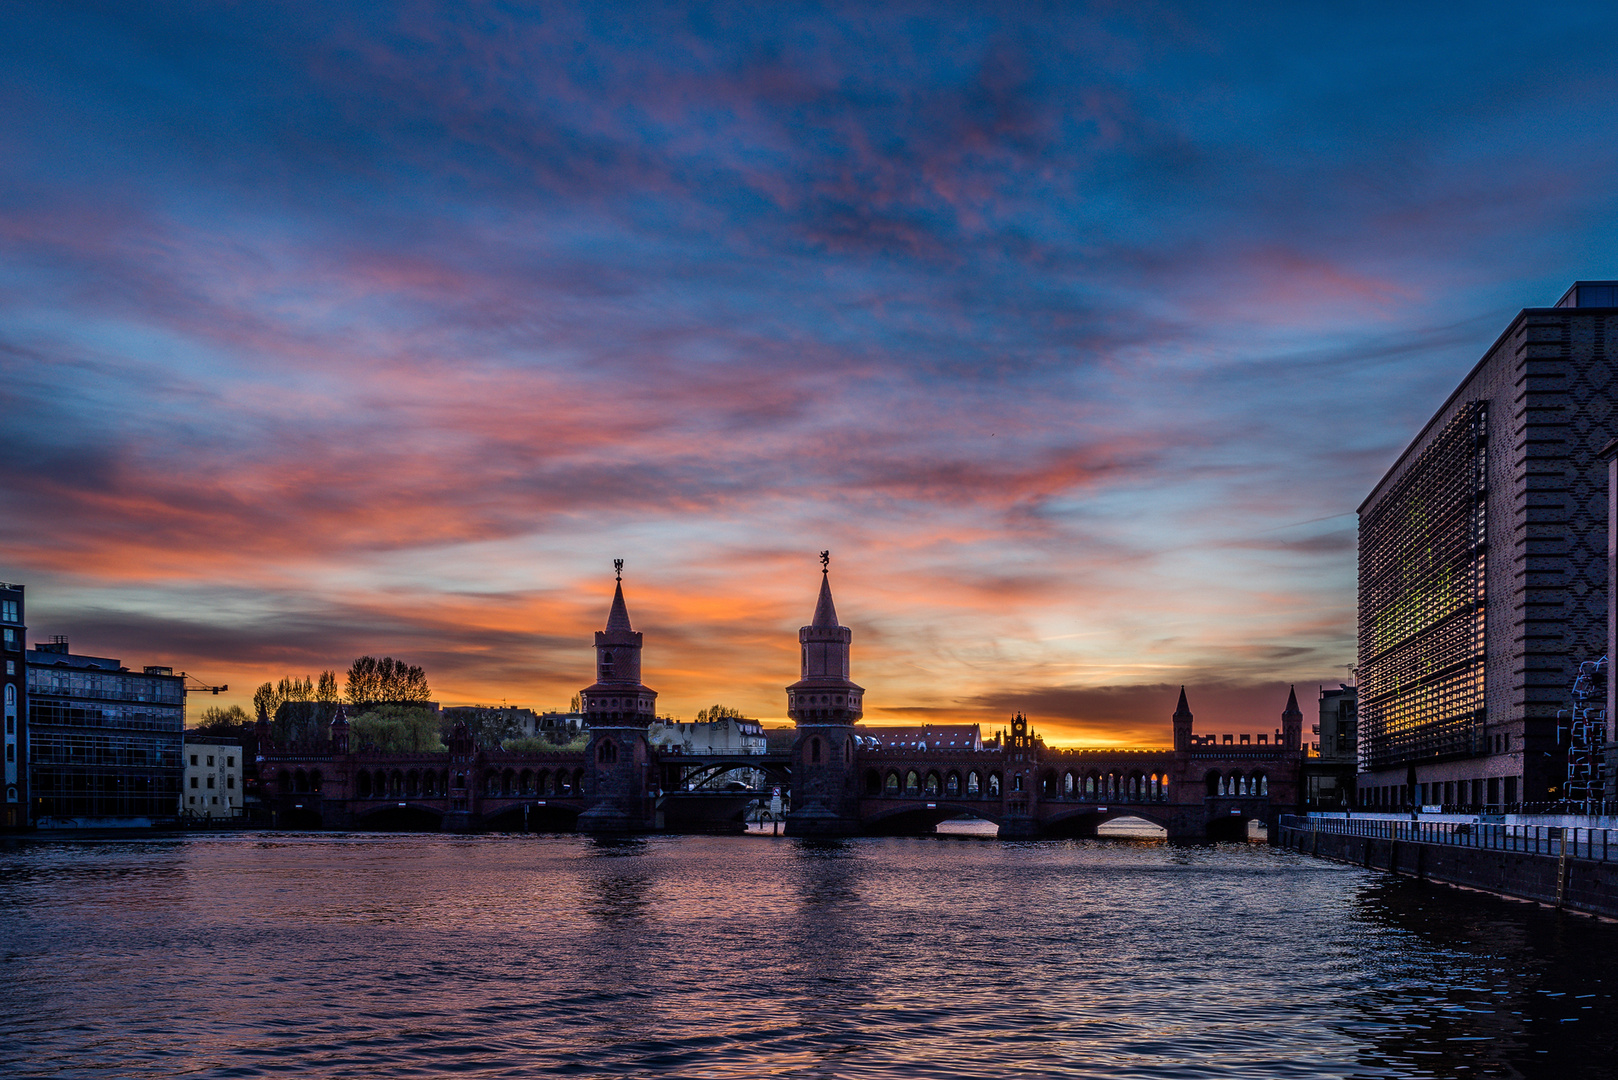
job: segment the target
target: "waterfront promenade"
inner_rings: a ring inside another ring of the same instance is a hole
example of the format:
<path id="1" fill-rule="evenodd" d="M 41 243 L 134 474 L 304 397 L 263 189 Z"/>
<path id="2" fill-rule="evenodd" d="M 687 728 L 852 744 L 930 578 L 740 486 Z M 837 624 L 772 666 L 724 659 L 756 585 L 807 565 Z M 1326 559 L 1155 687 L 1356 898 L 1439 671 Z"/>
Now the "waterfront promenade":
<path id="1" fill-rule="evenodd" d="M 1608 818 L 1579 818 L 1569 815 L 1502 815 L 1494 822 L 1458 816 L 1309 814 L 1281 816 L 1275 840 L 1283 847 L 1324 858 L 1542 903 L 1559 908 L 1618 918 L 1618 827 Z"/>

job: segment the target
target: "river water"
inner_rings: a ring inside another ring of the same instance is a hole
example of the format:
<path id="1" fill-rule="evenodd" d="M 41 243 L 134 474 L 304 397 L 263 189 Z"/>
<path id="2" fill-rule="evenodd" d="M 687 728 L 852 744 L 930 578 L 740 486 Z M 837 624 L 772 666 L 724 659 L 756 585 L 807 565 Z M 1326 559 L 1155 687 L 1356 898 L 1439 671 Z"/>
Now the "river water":
<path id="1" fill-rule="evenodd" d="M 1004 843 L 962 838 L 897 838 L 818 843 L 767 837 L 666 837 L 606 842 L 575 836 L 241 835 L 143 842 L 13 843 L 0 849 L 0 1074 L 32 1077 L 295 1076 L 1052 1077 L 1577 1077 L 1613 1075 L 1618 1029 L 1612 1004 L 1618 926 L 1248 845 L 1175 846 L 1162 842 L 1079 841 Z"/>

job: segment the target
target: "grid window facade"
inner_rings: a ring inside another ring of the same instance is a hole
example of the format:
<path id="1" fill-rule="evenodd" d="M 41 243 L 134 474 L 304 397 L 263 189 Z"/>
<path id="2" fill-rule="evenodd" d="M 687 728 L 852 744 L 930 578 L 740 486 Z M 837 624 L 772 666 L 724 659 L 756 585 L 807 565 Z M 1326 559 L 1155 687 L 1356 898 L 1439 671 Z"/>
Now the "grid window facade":
<path id="1" fill-rule="evenodd" d="M 1359 560 L 1359 688 L 1361 768 L 1370 771 L 1426 760 L 1480 753 L 1483 747 L 1487 545 L 1487 407 L 1477 401 L 1462 409 L 1389 491 L 1362 515 Z"/>

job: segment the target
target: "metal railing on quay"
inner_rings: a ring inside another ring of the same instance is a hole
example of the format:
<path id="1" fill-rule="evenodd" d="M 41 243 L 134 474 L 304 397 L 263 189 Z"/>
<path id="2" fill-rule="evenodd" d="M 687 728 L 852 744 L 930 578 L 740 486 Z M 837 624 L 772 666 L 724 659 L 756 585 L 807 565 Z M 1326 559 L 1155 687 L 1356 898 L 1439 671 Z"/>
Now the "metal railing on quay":
<path id="1" fill-rule="evenodd" d="M 1613 861 L 1618 855 L 1618 830 L 1588 827 L 1439 821 L 1405 821 L 1382 819 L 1311 818 L 1295 815 L 1282 815 L 1281 828 L 1307 834 L 1313 831 L 1328 834 L 1545 855 L 1587 859 L 1595 861 Z"/>

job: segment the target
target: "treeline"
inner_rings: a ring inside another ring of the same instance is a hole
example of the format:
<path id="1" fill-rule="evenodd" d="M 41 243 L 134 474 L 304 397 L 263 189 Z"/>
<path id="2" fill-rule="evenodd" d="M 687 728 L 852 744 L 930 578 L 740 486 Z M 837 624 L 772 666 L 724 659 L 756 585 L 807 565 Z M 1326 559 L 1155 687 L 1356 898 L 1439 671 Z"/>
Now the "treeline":
<path id="1" fill-rule="evenodd" d="M 352 704 L 360 706 L 378 703 L 424 703 L 430 700 L 430 692 L 423 668 L 386 657 L 379 659 L 369 656 L 362 656 L 354 661 L 349 670 L 346 683 L 346 698 Z"/>
<path id="2" fill-rule="evenodd" d="M 340 694 L 336 672 L 327 670 L 314 677 L 286 677 L 259 685 L 253 696 L 253 716 L 238 706 L 206 708 L 193 732 L 225 736 L 239 733 L 241 725 L 261 718 L 269 724 L 271 738 L 282 745 L 308 745 L 326 742 L 339 704 L 347 704 L 351 743 L 401 751 L 442 749 L 438 723 L 426 706 L 432 697 L 424 668 L 388 657 L 360 656 L 350 665 Z"/>

